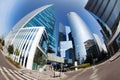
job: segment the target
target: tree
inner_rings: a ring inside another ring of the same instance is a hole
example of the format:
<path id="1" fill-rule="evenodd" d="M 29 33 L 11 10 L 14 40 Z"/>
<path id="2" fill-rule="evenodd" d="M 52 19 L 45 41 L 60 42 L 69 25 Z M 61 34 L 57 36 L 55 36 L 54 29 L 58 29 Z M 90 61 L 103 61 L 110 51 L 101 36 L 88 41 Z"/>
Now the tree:
<path id="1" fill-rule="evenodd" d="M 3 48 L 5 41 L 4 40 L 0 38 L 0 49 L 3 50 Z"/>
<path id="2" fill-rule="evenodd" d="M 2 44 L 0 42 L 0 50 L 3 50 Z"/>
<path id="3" fill-rule="evenodd" d="M 9 54 L 13 54 L 14 50 L 14 46 L 13 45 L 9 45 L 8 48 L 8 50 Z"/>
<path id="4" fill-rule="evenodd" d="M 1 43 L 2 43 L 2 46 L 4 46 L 5 42 L 3 39 Z"/>
<path id="5" fill-rule="evenodd" d="M 15 55 L 15 59 L 13 60 L 16 60 L 16 56 L 19 56 L 19 52 L 18 48 L 16 48 L 14 53 Z"/>
<path id="6" fill-rule="evenodd" d="M 1 44 L 2 40 L 0 37 L 0 42 Z"/>
<path id="7" fill-rule="evenodd" d="M 18 48 L 16 48 L 14 54 L 17 56 L 19 56 L 19 52 Z"/>

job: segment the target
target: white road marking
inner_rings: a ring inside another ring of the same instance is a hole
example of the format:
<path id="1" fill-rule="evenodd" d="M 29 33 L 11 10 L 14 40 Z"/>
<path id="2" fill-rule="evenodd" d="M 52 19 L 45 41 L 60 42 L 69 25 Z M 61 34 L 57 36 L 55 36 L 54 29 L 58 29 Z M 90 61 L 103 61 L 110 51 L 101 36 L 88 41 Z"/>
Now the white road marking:
<path id="1" fill-rule="evenodd" d="M 14 70 L 15 73 L 27 80 L 32 80 L 26 77 L 22 74 L 21 74 L 18 72 Z"/>
<path id="2" fill-rule="evenodd" d="M 84 73 L 86 70 L 82 70 L 81 72 L 73 76 L 71 76 L 73 77 L 68 79 L 70 80 L 75 80 L 76 77 Z"/>
<path id="3" fill-rule="evenodd" d="M 6 80 L 10 80 L 9 79 L 3 71 L 1 67 L 0 66 L 0 71 Z"/>
<path id="4" fill-rule="evenodd" d="M 12 78 L 12 80 L 16 80 L 19 79 L 19 80 L 38 80 L 31 77 L 26 74 L 23 73 L 19 71 L 16 71 L 16 70 L 11 70 L 11 69 L 8 69 L 4 67 L 0 67 L 0 71 L 6 80 L 10 80 L 9 77 Z M 6 74 L 8 74 L 6 75 Z M 9 77 L 8 76 L 9 76 Z"/>
<path id="5" fill-rule="evenodd" d="M 91 80 L 99 80 L 97 73 L 98 69 L 97 70 L 94 66 L 93 69 L 93 73 L 90 77 Z"/>
<path id="6" fill-rule="evenodd" d="M 24 76 L 33 80 L 38 80 L 36 79 L 35 79 L 25 74 L 23 74 Z M 18 72 L 21 74 L 23 72 Z"/>
<path id="7" fill-rule="evenodd" d="M 12 75 L 11 74 L 4 66 L 3 68 L 5 72 L 7 72 L 8 75 L 14 80 L 16 80 L 16 78 Z"/>
<path id="8" fill-rule="evenodd" d="M 20 80 L 25 80 L 19 76 L 13 71 L 10 69 L 8 70 L 16 77 Z"/>

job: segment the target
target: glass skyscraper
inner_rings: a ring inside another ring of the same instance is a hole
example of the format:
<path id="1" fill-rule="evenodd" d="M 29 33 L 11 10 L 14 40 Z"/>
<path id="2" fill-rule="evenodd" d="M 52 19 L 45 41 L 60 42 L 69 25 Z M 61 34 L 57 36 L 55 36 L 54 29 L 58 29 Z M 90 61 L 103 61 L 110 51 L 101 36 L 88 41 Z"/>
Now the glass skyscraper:
<path id="1" fill-rule="evenodd" d="M 84 44 L 84 42 L 88 40 L 88 39 L 92 39 L 93 37 L 91 33 L 87 27 L 87 26 L 80 16 L 76 13 L 75 12 L 72 12 L 68 13 L 68 19 L 70 23 L 70 26 L 73 39 L 75 47 L 75 54 L 76 58 L 79 62 L 79 64 L 83 63 L 86 58 L 86 52 Z"/>
<path id="2" fill-rule="evenodd" d="M 86 6 L 84 7 L 93 15 L 100 25 L 102 29 L 101 31 L 103 35 L 106 45 L 108 49 L 111 54 L 115 53 L 120 49 L 119 45 L 120 47 L 120 8 L 119 10 L 120 6 L 120 0 L 89 0 Z"/>
<path id="3" fill-rule="evenodd" d="M 59 37 L 58 46 L 59 48 L 58 49 L 60 56 L 64 58 L 65 62 L 64 64 L 70 65 L 73 64 L 73 63 L 75 59 L 73 45 L 72 40 L 70 40 L 70 37 L 73 37 L 68 35 L 72 32 L 71 31 L 69 26 L 66 26 L 61 23 L 59 25 L 59 35 L 58 39 Z"/>
<path id="4" fill-rule="evenodd" d="M 6 46 L 13 44 L 15 49 L 19 48 L 18 49 L 20 53 L 18 57 L 17 62 L 19 62 L 22 66 L 27 68 L 30 69 L 36 69 L 43 68 L 45 64 L 46 58 L 46 53 L 54 53 L 55 51 L 55 36 L 54 32 L 55 20 L 55 11 L 53 5 L 47 5 L 33 11 L 21 19 L 13 28 L 8 35 L 5 40 L 6 42 Z M 37 65 L 38 67 L 38 68 L 36 67 Z"/>

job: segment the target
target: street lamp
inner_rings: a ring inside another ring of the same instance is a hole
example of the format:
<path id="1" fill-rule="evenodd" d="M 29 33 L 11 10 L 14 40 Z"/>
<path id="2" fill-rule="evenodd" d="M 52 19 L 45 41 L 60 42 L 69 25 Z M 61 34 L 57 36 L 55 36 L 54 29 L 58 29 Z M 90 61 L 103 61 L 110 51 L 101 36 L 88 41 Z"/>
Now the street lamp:
<path id="1" fill-rule="evenodd" d="M 78 62 L 80 65 L 80 55 L 78 51 Z"/>

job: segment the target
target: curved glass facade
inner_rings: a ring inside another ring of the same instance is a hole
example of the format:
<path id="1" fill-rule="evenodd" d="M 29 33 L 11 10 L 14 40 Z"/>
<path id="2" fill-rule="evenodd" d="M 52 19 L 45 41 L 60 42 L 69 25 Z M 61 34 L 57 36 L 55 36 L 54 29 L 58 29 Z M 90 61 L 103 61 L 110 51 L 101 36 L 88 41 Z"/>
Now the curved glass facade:
<path id="1" fill-rule="evenodd" d="M 6 47 L 7 46 L 11 44 L 15 45 L 14 46 L 14 49 L 18 48 L 18 49 L 20 53 L 18 57 L 17 62 L 19 62 L 22 66 L 27 68 L 30 69 L 38 69 L 34 67 L 37 65 L 38 66 L 43 66 L 44 62 L 43 63 L 43 64 L 36 63 L 35 58 L 37 54 L 40 55 L 44 56 L 44 59 L 42 60 L 42 57 L 40 61 L 45 61 L 46 56 L 46 52 L 47 53 L 49 49 L 53 52 L 55 51 L 55 36 L 54 32 L 55 18 L 55 14 L 54 7 L 51 5 L 47 5 L 45 6 L 44 6 L 33 11 L 21 19 L 13 28 L 5 39 L 6 43 Z M 38 54 L 38 52 L 39 51 L 42 53 Z"/>
<path id="2" fill-rule="evenodd" d="M 55 36 L 54 32 L 55 18 L 55 12 L 54 14 L 55 10 L 54 12 L 54 7 L 51 7 L 47 8 L 43 11 L 39 13 L 30 20 L 24 27 L 24 28 L 29 27 L 37 26 L 35 27 L 39 26 L 37 27 L 42 26 L 44 26 L 47 32 L 49 38 L 49 42 L 51 49 L 53 49 L 54 52 L 55 50 Z"/>
<path id="3" fill-rule="evenodd" d="M 87 27 L 87 26 L 80 16 L 78 16 L 75 12 L 71 12 L 68 14 L 68 18 L 71 26 L 70 26 L 73 38 L 73 40 L 75 44 L 74 43 L 75 47 L 75 54 L 77 60 L 78 58 L 80 65 L 86 58 L 86 52 L 84 44 L 85 41 L 89 39 L 92 39 L 93 37 L 91 33 Z"/>
<path id="4" fill-rule="evenodd" d="M 49 44 L 50 49 L 54 52 L 55 50 L 55 36 L 54 31 L 55 33 L 54 29 L 55 23 L 55 10 L 53 6 L 51 5 L 47 5 L 45 6 L 44 6 L 33 11 L 21 19 L 12 29 L 9 34 L 6 38 L 10 39 L 9 40 L 9 42 L 13 43 L 14 39 L 19 32 L 20 30 L 20 28 L 33 27 L 35 26 L 36 27 L 44 26 L 47 32 L 49 38 L 49 42 L 50 46 Z M 8 42 L 7 40 L 6 42 Z"/>

